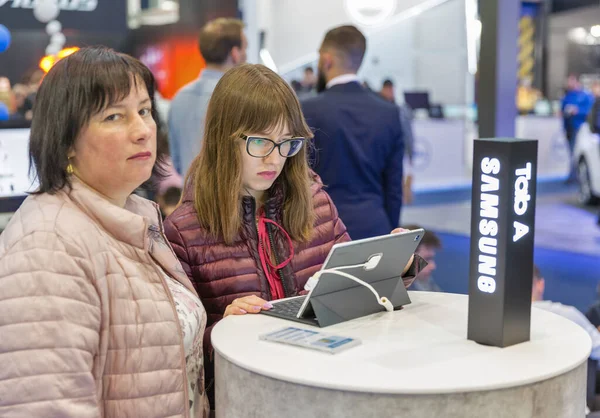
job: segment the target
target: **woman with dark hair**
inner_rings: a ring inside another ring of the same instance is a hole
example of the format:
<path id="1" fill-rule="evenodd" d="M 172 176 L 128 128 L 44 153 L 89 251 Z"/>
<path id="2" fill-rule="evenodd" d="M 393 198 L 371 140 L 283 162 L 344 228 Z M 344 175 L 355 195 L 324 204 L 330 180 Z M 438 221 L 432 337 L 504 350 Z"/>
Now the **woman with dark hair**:
<path id="1" fill-rule="evenodd" d="M 202 341 L 207 313 L 164 236 L 159 209 L 155 204 L 131 193 L 161 169 L 166 149 L 154 105 L 154 79 L 149 69 L 134 58 L 105 48 L 85 48 L 58 62 L 45 77 L 37 94 L 30 138 L 30 155 L 39 180 L 39 189 L 25 200 L 0 238 L 0 370 L 0 416 L 42 417 L 206 417 L 208 412 L 204 391 Z"/>
<path id="2" fill-rule="evenodd" d="M 217 84 L 208 107 L 202 150 L 191 166 L 185 181 L 182 203 L 165 222 L 165 232 L 207 310 L 208 322 L 205 337 L 205 353 L 210 356 L 210 330 L 224 316 L 257 313 L 272 306 L 268 301 L 302 294 L 308 278 L 320 269 L 333 245 L 350 239 L 334 205 L 317 176 L 308 169 L 307 150 L 312 134 L 303 117 L 298 100 L 291 87 L 278 75 L 263 65 L 244 64 L 228 71 Z M 423 261 L 417 256 L 404 269 L 405 287 L 411 284 Z M 212 372 L 208 366 L 207 381 Z"/>

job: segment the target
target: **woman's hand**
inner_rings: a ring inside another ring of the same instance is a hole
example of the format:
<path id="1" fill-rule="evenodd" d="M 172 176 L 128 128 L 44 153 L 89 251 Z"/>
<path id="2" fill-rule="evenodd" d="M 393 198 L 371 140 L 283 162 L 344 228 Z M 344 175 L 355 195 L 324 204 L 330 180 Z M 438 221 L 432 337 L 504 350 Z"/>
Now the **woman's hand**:
<path id="1" fill-rule="evenodd" d="M 227 307 L 224 314 L 224 318 L 230 315 L 243 315 L 249 313 L 258 313 L 262 310 L 268 310 L 273 307 L 271 303 L 254 295 L 236 299 L 229 305 Z"/>
<path id="2" fill-rule="evenodd" d="M 402 274 L 402 276 L 404 276 L 410 268 L 414 261 L 414 254 L 412 254 L 408 262 L 404 268 Z M 409 232 L 410 230 L 402 228 L 397 228 L 390 232 L 392 233 L 392 234 L 405 232 Z"/>

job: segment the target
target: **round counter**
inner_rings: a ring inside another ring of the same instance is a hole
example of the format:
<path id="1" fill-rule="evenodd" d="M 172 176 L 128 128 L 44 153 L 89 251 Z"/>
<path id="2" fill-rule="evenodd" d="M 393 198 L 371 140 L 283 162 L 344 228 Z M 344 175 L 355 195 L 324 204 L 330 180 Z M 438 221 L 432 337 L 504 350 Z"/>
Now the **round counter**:
<path id="1" fill-rule="evenodd" d="M 468 297 L 463 295 L 409 291 L 412 303 L 393 313 L 384 312 L 317 330 L 360 339 L 362 344 L 337 354 L 332 354 L 260 340 L 258 336 L 287 326 L 312 327 L 263 315 L 252 315 L 229 317 L 220 322 L 212 332 L 212 343 L 215 349 L 216 401 L 217 417 L 410 417 L 442 417 L 579 418 L 584 417 L 587 364 L 592 342 L 586 332 L 575 324 L 555 314 L 532 308 L 531 341 L 506 348 L 483 346 L 466 339 Z"/>

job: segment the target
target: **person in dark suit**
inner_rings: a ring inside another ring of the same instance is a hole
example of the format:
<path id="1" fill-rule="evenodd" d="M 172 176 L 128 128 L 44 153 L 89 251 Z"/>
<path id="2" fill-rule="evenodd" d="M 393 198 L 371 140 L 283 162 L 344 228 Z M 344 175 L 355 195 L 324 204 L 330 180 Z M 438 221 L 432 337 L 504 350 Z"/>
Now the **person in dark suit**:
<path id="1" fill-rule="evenodd" d="M 364 88 L 360 83 L 357 74 L 366 50 L 366 38 L 356 27 L 348 25 L 332 29 L 326 34 L 319 51 L 317 90 L 320 95 L 302 101 L 303 111 L 308 124 L 314 131 L 314 170 L 319 174 L 338 210 L 340 217 L 344 222 L 352 239 L 360 239 L 385 234 L 399 226 L 403 187 L 403 160 L 404 148 L 401 123 L 397 106 L 386 102 Z"/>

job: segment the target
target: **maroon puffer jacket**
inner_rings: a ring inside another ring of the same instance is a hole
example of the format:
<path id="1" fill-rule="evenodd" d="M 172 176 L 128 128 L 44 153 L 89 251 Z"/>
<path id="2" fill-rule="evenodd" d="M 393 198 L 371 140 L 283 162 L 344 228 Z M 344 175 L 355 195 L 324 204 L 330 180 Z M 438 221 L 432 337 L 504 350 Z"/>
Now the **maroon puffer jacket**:
<path id="1" fill-rule="evenodd" d="M 242 201 L 243 225 L 239 234 L 232 245 L 226 245 L 222 238 L 215 239 L 210 237 L 205 229 L 199 225 L 193 203 L 193 190 L 185 190 L 182 204 L 166 219 L 164 226 L 166 235 L 185 270 L 195 287 L 207 311 L 208 319 L 204 343 L 209 344 L 212 326 L 221 319 L 226 308 L 234 299 L 250 295 L 256 295 L 267 300 L 271 300 L 268 281 L 262 269 L 258 253 L 258 238 L 255 220 L 255 200 L 251 197 L 244 197 Z M 333 203 L 327 193 L 323 190 L 320 181 L 317 177 L 311 188 L 313 195 L 313 202 L 316 215 L 314 235 L 309 243 L 294 243 L 294 257 L 291 263 L 282 269 L 283 285 L 286 296 L 294 296 L 300 293 L 310 276 L 320 269 L 333 245 L 350 239 Z M 282 225 L 282 209 L 284 198 L 282 187 L 276 183 L 271 189 L 271 195 L 265 203 L 265 213 L 266 217 Z M 270 228 L 274 241 L 274 250 L 277 263 L 289 257 L 289 251 L 287 240 L 277 228 Z"/>

